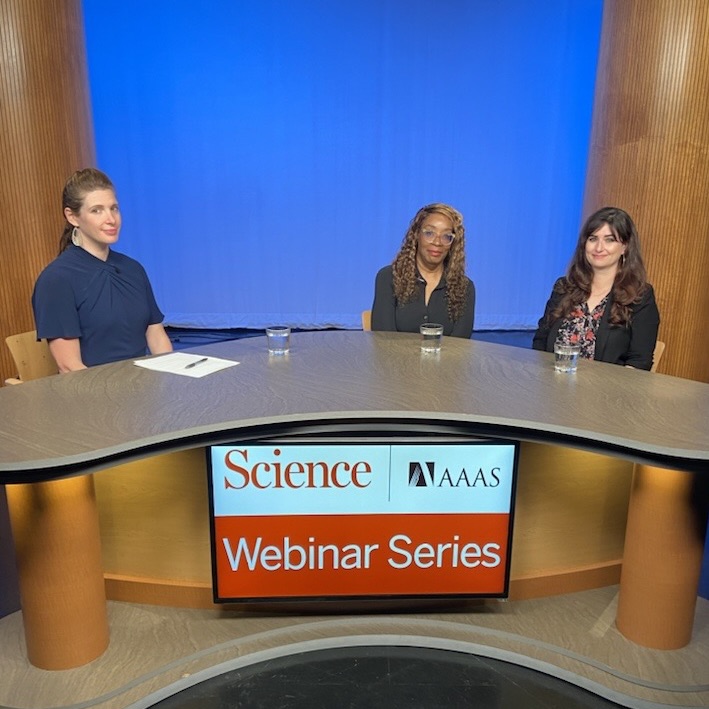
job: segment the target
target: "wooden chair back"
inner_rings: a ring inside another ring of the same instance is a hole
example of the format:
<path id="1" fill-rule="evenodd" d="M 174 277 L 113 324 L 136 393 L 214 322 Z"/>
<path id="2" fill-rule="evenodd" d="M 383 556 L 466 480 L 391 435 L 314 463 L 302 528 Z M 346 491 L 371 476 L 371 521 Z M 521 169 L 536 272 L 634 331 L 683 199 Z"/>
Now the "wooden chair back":
<path id="1" fill-rule="evenodd" d="M 6 380 L 6 384 L 12 384 L 40 378 L 58 373 L 57 365 L 51 354 L 46 340 L 37 341 L 35 330 L 6 337 L 6 343 L 14 360 L 18 373 L 17 379 Z"/>
<path id="2" fill-rule="evenodd" d="M 364 310 L 361 315 L 362 327 L 362 331 L 371 331 L 371 310 Z"/>
<path id="3" fill-rule="evenodd" d="M 650 371 L 655 372 L 657 368 L 665 349 L 665 342 L 657 340 L 653 354 L 653 363 Z"/>

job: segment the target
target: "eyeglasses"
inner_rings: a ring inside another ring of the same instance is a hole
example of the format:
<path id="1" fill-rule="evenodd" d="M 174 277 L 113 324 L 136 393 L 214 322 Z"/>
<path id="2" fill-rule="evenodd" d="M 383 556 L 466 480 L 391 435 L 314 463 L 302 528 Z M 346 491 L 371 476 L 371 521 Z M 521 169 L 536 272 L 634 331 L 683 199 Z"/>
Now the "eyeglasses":
<path id="1" fill-rule="evenodd" d="M 422 229 L 421 234 L 425 240 L 429 243 L 433 243 L 437 236 L 443 245 L 450 245 L 453 241 L 456 235 L 450 232 L 446 232 L 441 234 L 431 229 Z"/>

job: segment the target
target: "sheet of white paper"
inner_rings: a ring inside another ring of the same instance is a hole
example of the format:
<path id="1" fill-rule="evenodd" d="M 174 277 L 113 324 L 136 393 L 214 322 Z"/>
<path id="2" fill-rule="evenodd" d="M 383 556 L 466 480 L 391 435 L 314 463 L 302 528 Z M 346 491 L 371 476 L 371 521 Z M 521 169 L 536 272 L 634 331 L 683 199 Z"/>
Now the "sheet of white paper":
<path id="1" fill-rule="evenodd" d="M 133 361 L 135 365 L 156 371 L 167 372 L 189 377 L 200 378 L 226 368 L 238 365 L 240 362 L 213 357 L 208 357 L 182 352 L 174 352 L 153 358 Z"/>

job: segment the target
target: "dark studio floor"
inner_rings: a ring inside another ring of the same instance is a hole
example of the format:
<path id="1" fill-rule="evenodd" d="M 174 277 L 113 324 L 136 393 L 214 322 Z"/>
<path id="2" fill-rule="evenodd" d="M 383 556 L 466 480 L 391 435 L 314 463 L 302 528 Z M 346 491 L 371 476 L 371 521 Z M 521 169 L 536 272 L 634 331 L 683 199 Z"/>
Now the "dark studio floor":
<path id="1" fill-rule="evenodd" d="M 157 709 L 273 709 L 310 709 L 314 707 L 336 707 L 340 709 L 449 709 L 468 707 L 479 709 L 605 709 L 620 706 L 573 685 L 545 674 L 509 663 L 459 652 L 430 648 L 365 646 L 336 648 L 287 656 L 228 672 L 196 685 L 153 705 Z"/>

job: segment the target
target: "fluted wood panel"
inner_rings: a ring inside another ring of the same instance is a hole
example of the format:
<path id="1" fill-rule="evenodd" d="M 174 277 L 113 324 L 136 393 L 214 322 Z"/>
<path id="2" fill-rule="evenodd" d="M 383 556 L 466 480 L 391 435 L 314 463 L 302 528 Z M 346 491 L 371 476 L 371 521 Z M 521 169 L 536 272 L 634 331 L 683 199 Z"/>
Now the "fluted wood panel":
<path id="1" fill-rule="evenodd" d="M 709 309 L 709 3 L 704 0 L 605 0 L 584 211 L 588 214 L 607 203 L 627 209 L 637 222 L 650 279 L 657 293 L 661 316 L 660 338 L 668 344 L 659 371 L 709 383 L 709 329 L 706 322 Z"/>
<path id="2" fill-rule="evenodd" d="M 56 254 L 63 221 L 61 210 L 61 190 L 66 179 L 75 169 L 94 163 L 94 147 L 89 105 L 84 36 L 80 0 L 1 0 L 0 5 L 0 162 L 0 245 L 3 263 L 3 277 L 0 283 L 0 370 L 3 379 L 16 373 L 4 341 L 8 335 L 33 329 L 30 297 L 37 274 Z"/>

